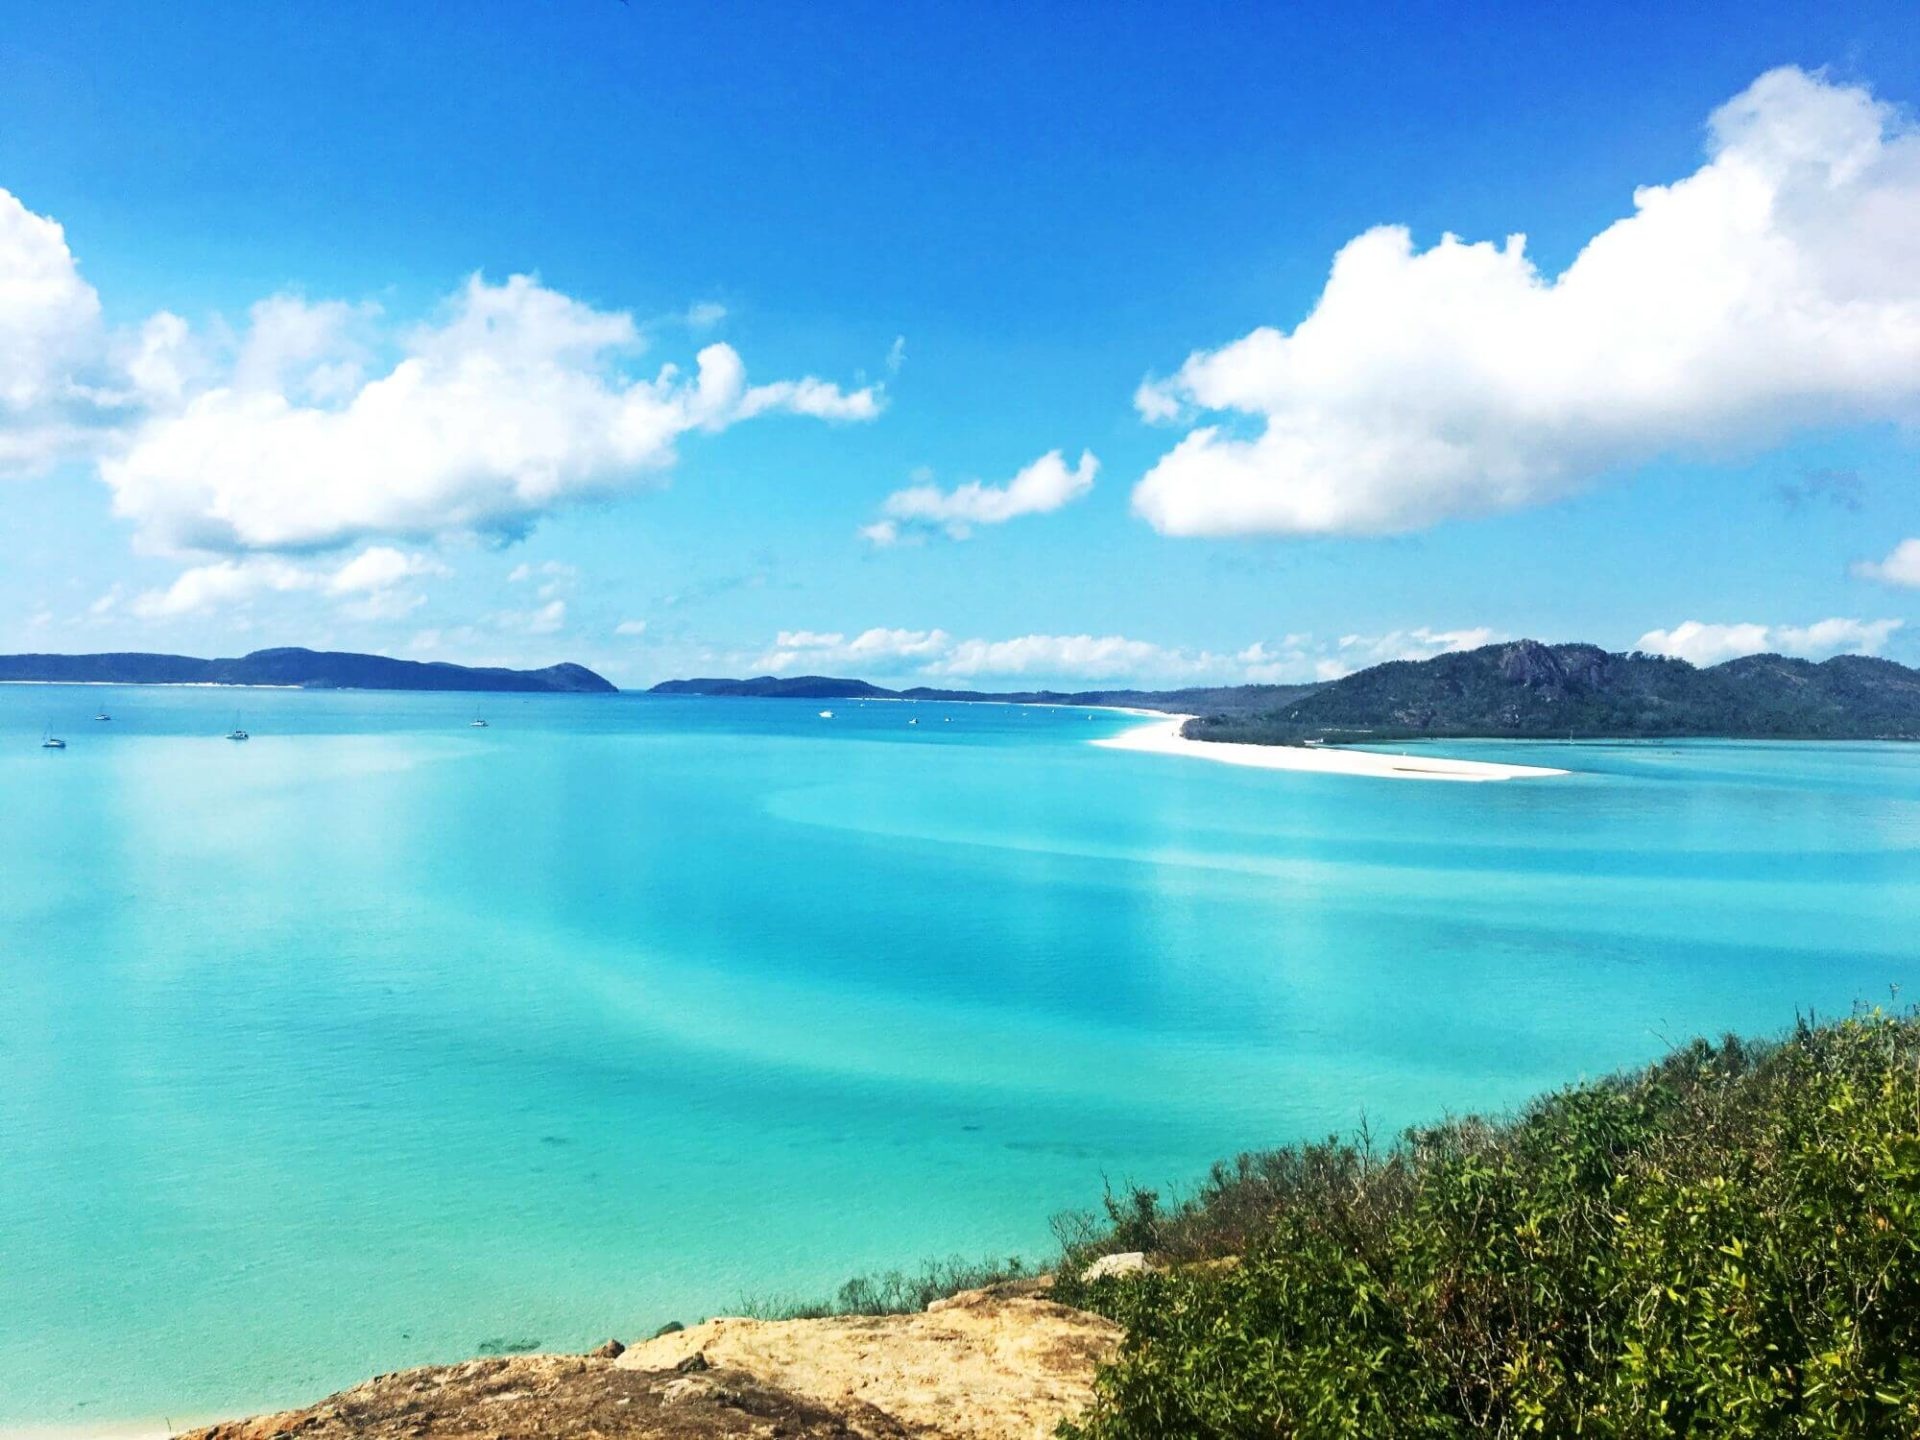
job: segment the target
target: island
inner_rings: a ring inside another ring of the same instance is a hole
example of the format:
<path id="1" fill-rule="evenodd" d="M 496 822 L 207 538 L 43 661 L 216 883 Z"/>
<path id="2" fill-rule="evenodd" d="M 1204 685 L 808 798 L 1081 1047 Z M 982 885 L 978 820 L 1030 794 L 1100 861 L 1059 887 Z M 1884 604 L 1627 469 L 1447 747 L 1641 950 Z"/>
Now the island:
<path id="1" fill-rule="evenodd" d="M 1681 659 L 1579 643 L 1550 645 L 1525 638 L 1421 660 L 1382 663 L 1327 683 L 1149 690 L 993 693 L 926 689 L 888 690 L 860 681 L 817 676 L 668 681 L 652 693 L 806 698 L 883 698 L 1122 706 L 1186 716 L 1184 739 L 1247 745 L 1364 744 L 1419 739 L 1559 739 L 1710 738 L 1872 740 L 1920 740 L 1920 671 L 1877 656 L 1843 655 L 1818 662 L 1772 654 L 1752 655 L 1701 668 Z"/>
<path id="2" fill-rule="evenodd" d="M 443 662 L 421 662 L 376 655 L 287 647 L 259 650 L 237 658 L 207 659 L 167 654 L 124 652 L 74 655 L 28 654 L 0 656 L 0 683 L 141 684 L 280 687 L 284 688 L 614 694 L 618 688 L 595 672 L 579 664 L 563 663 L 532 670 L 464 666 Z"/>

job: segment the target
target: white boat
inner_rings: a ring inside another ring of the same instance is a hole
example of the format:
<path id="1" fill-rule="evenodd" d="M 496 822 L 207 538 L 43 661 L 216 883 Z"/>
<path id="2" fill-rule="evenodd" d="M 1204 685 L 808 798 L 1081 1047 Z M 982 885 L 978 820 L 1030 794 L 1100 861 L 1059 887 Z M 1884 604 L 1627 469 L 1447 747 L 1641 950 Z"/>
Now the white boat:
<path id="1" fill-rule="evenodd" d="M 489 722 L 482 718 L 476 718 L 470 721 L 470 728 L 489 728 Z"/>
<path id="2" fill-rule="evenodd" d="M 910 726 L 917 726 L 919 722 L 918 718 L 910 718 L 907 723 Z"/>
<path id="3" fill-rule="evenodd" d="M 42 748 L 57 749 L 66 749 L 66 743 L 63 739 L 49 735 L 44 737 L 41 743 Z"/>
<path id="4" fill-rule="evenodd" d="M 111 720 L 111 716 L 103 710 L 97 713 L 94 719 L 98 722 L 105 722 Z"/>
<path id="5" fill-rule="evenodd" d="M 819 718 L 826 719 L 830 719 L 834 718 L 834 712 L 831 710 L 823 710 L 818 712 Z"/>
<path id="6" fill-rule="evenodd" d="M 245 741 L 250 739 L 250 733 L 246 730 L 237 726 L 224 737 L 231 741 Z"/>

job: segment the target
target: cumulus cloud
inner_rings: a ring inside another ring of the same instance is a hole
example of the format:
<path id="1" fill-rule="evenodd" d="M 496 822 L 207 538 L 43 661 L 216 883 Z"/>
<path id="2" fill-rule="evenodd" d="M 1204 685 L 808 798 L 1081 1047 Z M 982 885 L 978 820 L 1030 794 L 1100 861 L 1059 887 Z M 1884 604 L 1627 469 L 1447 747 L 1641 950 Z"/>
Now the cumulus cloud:
<path id="1" fill-rule="evenodd" d="M 679 439 L 775 413 L 854 423 L 874 418 L 885 401 L 879 386 L 848 389 L 813 376 L 751 384 L 742 357 L 725 343 L 701 348 L 689 373 L 670 363 L 641 376 L 627 368 L 643 347 L 639 327 L 626 312 L 600 310 L 517 274 L 496 285 L 474 275 L 427 325 L 396 325 L 372 305 L 277 295 L 254 304 L 238 334 L 216 320 L 203 335 L 167 311 L 125 330 L 111 331 L 59 224 L 0 189 L 0 471 L 32 470 L 71 455 L 97 459 L 117 514 L 132 522 L 144 546 L 164 553 L 288 553 L 451 534 L 518 535 L 554 507 L 661 477 L 676 462 Z M 694 325 L 718 321 L 718 306 L 689 312 Z"/>
<path id="2" fill-rule="evenodd" d="M 937 682 L 969 682 L 990 678 L 1157 684 L 1299 683 L 1331 679 L 1387 659 L 1423 659 L 1450 650 L 1474 648 L 1498 638 L 1488 629 L 1440 631 L 1424 627 L 1371 636 L 1349 635 L 1325 641 L 1301 632 L 1274 642 L 1260 641 L 1229 653 L 1167 645 L 1120 635 L 1034 633 L 1000 639 L 956 637 L 944 629 L 875 628 L 854 634 L 805 630 L 781 631 L 774 645 L 749 663 L 755 669 L 778 674 L 835 671 Z"/>
<path id="3" fill-rule="evenodd" d="M 543 600 L 552 600 L 568 590 L 579 575 L 578 568 L 568 563 L 551 560 L 539 563 L 525 562 L 517 564 L 507 575 L 508 584 L 516 585 L 532 583 L 536 594 Z"/>
<path id="4" fill-rule="evenodd" d="M 1340 637 L 1333 654 L 1315 661 L 1315 679 L 1330 680 L 1373 665 L 1395 661 L 1416 661 L 1430 659 L 1441 654 L 1476 649 L 1506 638 L 1487 627 L 1446 630 L 1419 627 L 1407 630 L 1396 630 L 1377 635 L 1346 634 Z"/>
<path id="5" fill-rule="evenodd" d="M 1908 538 L 1901 541 L 1886 557 L 1878 561 L 1862 561 L 1852 567 L 1856 576 L 1900 587 L 1920 588 L 1920 538 Z"/>
<path id="6" fill-rule="evenodd" d="M 724 343 L 703 348 L 690 375 L 669 364 L 649 378 L 630 379 L 615 361 L 639 348 L 638 328 L 625 312 L 602 312 L 520 275 L 496 285 L 476 276 L 453 298 L 442 321 L 405 333 L 397 362 L 365 380 L 338 342 L 362 312 L 289 300 L 258 307 L 230 376 L 141 425 L 126 448 L 100 464 L 118 514 L 133 522 L 145 543 L 158 549 L 243 552 L 325 548 L 373 537 L 424 537 L 463 532 L 510 536 L 570 500 L 616 491 L 673 466 L 680 437 L 776 412 L 839 420 L 869 420 L 883 403 L 875 388 L 848 391 L 813 377 L 750 386 L 741 357 Z"/>
<path id="7" fill-rule="evenodd" d="M 214 562 L 185 569 L 169 586 L 136 596 L 130 606 L 136 615 L 150 619 L 170 618 L 238 607 L 266 594 L 312 593 L 338 602 L 350 617 L 364 619 L 393 619 L 422 604 L 424 596 L 404 588 L 405 582 L 420 577 L 449 575 L 448 567 L 429 556 L 376 545 L 335 566 L 301 564 L 271 556 L 253 556 Z"/>
<path id="8" fill-rule="evenodd" d="M 1265 326 L 1217 350 L 1195 352 L 1174 375 L 1142 385 L 1135 404 L 1148 421 L 1195 424 L 1136 486 L 1133 507 L 1161 532 L 1178 535 L 1393 533 L 1554 499 L 1616 468 L 1669 452 L 1753 448 L 1804 424 L 1911 417 L 1920 412 L 1920 269 L 1912 261 L 1920 220 L 1920 133 L 1866 89 L 1789 67 L 1768 72 L 1710 116 L 1707 162 L 1686 178 L 1637 190 L 1632 214 L 1600 231 L 1561 275 L 1543 275 L 1516 234 L 1497 244 L 1447 237 L 1423 252 L 1401 226 L 1370 229 L 1340 250 L 1314 310 L 1290 332 Z"/>
<path id="9" fill-rule="evenodd" d="M 1375 634 L 1349 633 L 1327 641 L 1308 633 L 1289 634 L 1278 642 L 1257 642 L 1234 655 L 1241 680 L 1247 683 L 1298 683 L 1335 680 L 1360 669 L 1385 662 L 1426 660 L 1444 653 L 1474 649 L 1508 638 L 1487 627 L 1442 630 L 1424 626 Z"/>
<path id="10" fill-rule="evenodd" d="M 755 667 L 775 674 L 826 665 L 864 665 L 876 673 L 897 673 L 905 663 L 919 664 L 943 654 L 953 642 L 944 630 L 915 630 L 874 627 L 849 637 L 842 633 L 799 630 L 779 631 L 773 647 L 755 661 Z"/>
<path id="11" fill-rule="evenodd" d="M 998 641 L 975 639 L 958 642 L 945 657 L 926 668 L 929 674 L 965 678 L 987 675 L 1023 676 L 1037 674 L 1083 677 L 1196 674 L 1212 661 L 1210 656 L 1193 657 L 1149 642 L 1117 636 L 1031 634 Z"/>
<path id="12" fill-rule="evenodd" d="M 492 618 L 496 629 L 508 633 L 533 636 L 557 633 L 565 626 L 568 608 L 565 600 L 556 598 L 529 610 L 509 610 L 496 613 Z"/>
<path id="13" fill-rule="evenodd" d="M 938 530 L 959 541 L 968 538 L 976 526 L 998 525 L 1022 516 L 1055 511 L 1090 492 L 1099 466 L 1091 452 L 1084 452 L 1070 469 L 1060 450 L 1053 450 L 1024 467 L 1006 485 L 994 486 L 973 480 L 945 492 L 932 483 L 922 483 L 894 492 L 883 502 L 881 519 L 861 529 L 861 536 L 880 546 L 898 543 L 903 532 L 922 533 Z"/>
<path id="14" fill-rule="evenodd" d="M 1641 637 L 1636 648 L 1646 652 L 1677 657 L 1700 667 L 1751 654 L 1776 653 L 1818 660 L 1844 653 L 1875 655 L 1904 622 L 1896 618 L 1867 621 L 1851 618 L 1829 618 L 1804 626 L 1774 626 L 1757 623 L 1705 623 L 1689 619 L 1669 629 L 1653 629 Z"/>
<path id="15" fill-rule="evenodd" d="M 12 193 L 0 188 L 0 470 L 30 471 L 49 463 L 85 443 L 97 427 L 114 419 L 118 399 L 102 389 L 102 366 L 109 346 L 97 294 L 82 276 L 59 223 L 31 211 Z"/>

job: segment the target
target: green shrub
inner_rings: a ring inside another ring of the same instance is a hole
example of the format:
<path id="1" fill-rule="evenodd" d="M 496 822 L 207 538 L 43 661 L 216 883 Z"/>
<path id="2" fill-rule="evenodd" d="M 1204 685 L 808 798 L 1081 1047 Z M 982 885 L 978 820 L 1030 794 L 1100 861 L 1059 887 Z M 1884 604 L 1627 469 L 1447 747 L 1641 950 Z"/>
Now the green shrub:
<path id="1" fill-rule="evenodd" d="M 831 1298 L 808 1299 L 748 1297 L 733 1312 L 755 1318 L 776 1320 L 821 1318 L 839 1315 L 880 1315 L 917 1313 L 933 1302 L 963 1291 L 1035 1276 L 1038 1272 L 1017 1256 L 972 1262 L 957 1256 L 944 1261 L 924 1260 L 916 1273 L 891 1270 L 876 1276 L 855 1276 L 843 1283 Z"/>
<path id="2" fill-rule="evenodd" d="M 1105 1231 L 1069 1224 L 1061 1294 L 1116 1318 L 1128 1331 L 1121 1357 L 1100 1375 L 1094 1407 L 1061 1433 L 1076 1440 L 1161 1440 L 1165 1437 L 1762 1436 L 1920 1436 L 1920 1022 L 1873 1013 L 1819 1027 L 1804 1024 L 1779 1044 L 1693 1043 L 1643 1073 L 1564 1091 L 1499 1124 L 1470 1118 L 1411 1133 L 1385 1154 L 1366 1143 L 1300 1146 L 1219 1167 L 1184 1205 L 1110 1197 Z M 1095 1252 L 1136 1248 L 1145 1236 L 1165 1269 L 1081 1285 L 1070 1278 Z"/>

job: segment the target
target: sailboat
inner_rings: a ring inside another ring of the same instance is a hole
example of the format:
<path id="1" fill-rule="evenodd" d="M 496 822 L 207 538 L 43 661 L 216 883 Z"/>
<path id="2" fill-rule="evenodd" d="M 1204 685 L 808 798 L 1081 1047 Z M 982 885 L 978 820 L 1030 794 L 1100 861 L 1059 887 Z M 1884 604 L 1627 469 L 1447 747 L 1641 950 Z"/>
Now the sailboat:
<path id="1" fill-rule="evenodd" d="M 111 715 L 101 709 L 94 717 L 95 721 L 100 722 L 106 722 L 111 720 Z"/>
<path id="2" fill-rule="evenodd" d="M 489 728 L 489 722 L 483 718 L 477 717 L 470 721 L 470 728 Z"/>
<path id="3" fill-rule="evenodd" d="M 66 749 L 66 742 L 62 739 L 43 732 L 41 747 L 51 749 Z"/>
<path id="4" fill-rule="evenodd" d="M 231 741 L 246 741 L 250 739 L 250 734 L 240 723 L 238 714 L 236 714 L 234 728 L 224 737 Z"/>

